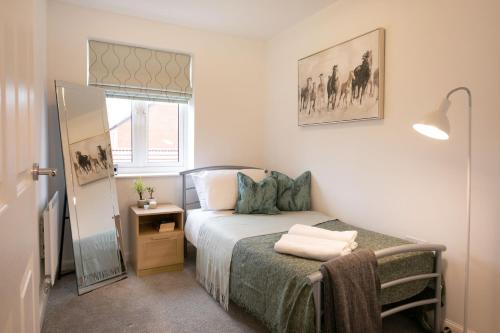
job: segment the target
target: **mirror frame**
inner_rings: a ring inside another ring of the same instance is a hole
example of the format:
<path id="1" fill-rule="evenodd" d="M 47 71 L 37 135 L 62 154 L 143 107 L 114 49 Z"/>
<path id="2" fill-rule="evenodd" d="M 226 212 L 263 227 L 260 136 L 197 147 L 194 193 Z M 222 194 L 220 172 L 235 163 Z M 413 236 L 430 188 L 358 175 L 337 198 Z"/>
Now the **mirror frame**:
<path id="1" fill-rule="evenodd" d="M 63 160 L 65 183 L 65 190 L 67 194 L 67 204 L 71 229 L 73 250 L 75 263 L 76 282 L 79 296 L 101 287 L 123 279 L 127 277 L 127 269 L 123 252 L 123 236 L 120 217 L 114 172 L 112 168 L 107 169 L 107 179 L 110 183 L 110 195 L 113 207 L 114 215 L 112 218 L 114 221 L 118 254 L 121 268 L 121 272 L 116 275 L 88 285 L 81 285 L 81 280 L 83 277 L 83 265 L 80 245 L 79 230 L 78 224 L 81 223 L 78 219 L 77 213 L 76 196 L 74 189 L 75 186 L 80 186 L 73 175 L 73 168 L 71 167 L 70 146 L 68 135 L 67 118 L 67 112 L 65 107 L 60 107 L 60 103 L 66 104 L 60 98 L 58 90 L 60 88 L 96 89 L 102 91 L 105 106 L 105 93 L 103 89 L 94 87 L 90 87 L 63 81 L 55 80 L 56 103 L 60 134 L 62 156 Z M 106 113 L 102 117 L 104 132 L 101 134 L 107 134 L 109 140 L 109 127 Z"/>

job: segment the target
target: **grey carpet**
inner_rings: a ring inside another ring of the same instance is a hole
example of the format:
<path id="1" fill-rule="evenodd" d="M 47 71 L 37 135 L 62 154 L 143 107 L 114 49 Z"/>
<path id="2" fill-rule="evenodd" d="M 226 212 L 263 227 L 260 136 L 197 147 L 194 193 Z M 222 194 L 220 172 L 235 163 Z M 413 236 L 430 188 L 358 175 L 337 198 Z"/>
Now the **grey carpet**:
<path id="1" fill-rule="evenodd" d="M 77 297 L 75 275 L 68 275 L 59 280 L 51 291 L 49 298 L 42 331 L 46 333 L 61 332 L 177 332 L 267 332 L 264 326 L 233 303 L 228 313 L 223 310 L 204 290 L 195 280 L 195 258 L 194 251 L 189 251 L 184 271 L 165 273 L 139 278 L 129 268 L 129 277 L 112 285 L 101 288 L 82 296 Z M 384 333 L 423 333 L 416 323 L 402 315 L 395 315 L 384 320 Z"/>

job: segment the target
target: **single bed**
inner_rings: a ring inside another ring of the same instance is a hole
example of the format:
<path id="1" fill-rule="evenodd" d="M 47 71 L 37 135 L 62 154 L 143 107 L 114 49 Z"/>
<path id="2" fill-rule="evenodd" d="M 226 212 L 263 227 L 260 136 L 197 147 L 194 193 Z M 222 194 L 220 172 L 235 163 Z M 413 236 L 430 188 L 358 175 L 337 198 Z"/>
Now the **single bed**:
<path id="1" fill-rule="evenodd" d="M 428 304 L 435 304 L 435 331 L 440 332 L 441 284 L 441 251 L 445 250 L 444 245 L 414 244 L 397 238 L 352 226 L 341 221 L 319 216 L 317 212 L 288 212 L 275 217 L 265 216 L 249 216 L 233 215 L 233 211 L 204 211 L 198 208 L 199 204 L 193 186 L 189 184 L 188 174 L 204 170 L 233 169 L 248 168 L 231 166 L 204 168 L 183 172 L 183 205 L 187 213 L 185 232 L 187 240 L 198 248 L 200 230 L 210 225 L 217 225 L 221 229 L 244 220 L 243 225 L 253 218 L 251 223 L 260 222 L 265 225 L 287 221 L 309 221 L 313 225 L 330 230 L 358 230 L 357 241 L 360 249 L 364 248 L 374 250 L 379 260 L 379 274 L 382 286 L 380 305 L 399 304 L 381 313 L 383 317 L 413 307 Z M 322 322 L 321 283 L 322 277 L 319 271 L 322 262 L 276 253 L 272 247 L 285 231 L 284 224 L 278 232 L 256 232 L 253 237 L 240 238 L 235 244 L 232 253 L 229 280 L 229 299 L 244 308 L 261 321 L 273 332 L 320 332 Z M 421 292 L 431 283 L 438 286 L 432 298 L 415 301 L 413 297 Z"/>

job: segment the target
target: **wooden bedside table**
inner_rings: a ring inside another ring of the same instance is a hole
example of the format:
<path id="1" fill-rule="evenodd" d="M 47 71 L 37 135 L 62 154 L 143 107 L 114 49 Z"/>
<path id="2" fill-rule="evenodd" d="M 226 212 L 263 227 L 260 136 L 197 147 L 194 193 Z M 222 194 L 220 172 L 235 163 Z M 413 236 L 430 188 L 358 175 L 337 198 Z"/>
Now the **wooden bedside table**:
<path id="1" fill-rule="evenodd" d="M 156 209 L 145 209 L 134 206 L 130 206 L 131 234 L 131 261 L 138 277 L 168 271 L 183 271 L 184 253 L 183 209 L 171 204 L 159 204 Z M 175 227 L 174 231 L 161 233 L 156 230 L 154 225 L 160 221 L 175 222 Z"/>

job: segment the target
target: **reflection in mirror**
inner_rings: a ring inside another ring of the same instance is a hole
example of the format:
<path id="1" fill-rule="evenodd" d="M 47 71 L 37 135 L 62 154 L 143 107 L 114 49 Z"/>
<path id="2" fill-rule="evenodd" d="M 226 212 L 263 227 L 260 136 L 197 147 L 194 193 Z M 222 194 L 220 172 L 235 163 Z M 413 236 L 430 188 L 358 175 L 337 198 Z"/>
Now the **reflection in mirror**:
<path id="1" fill-rule="evenodd" d="M 78 289 L 79 295 L 127 276 L 122 253 L 121 229 L 110 143 L 110 137 L 104 90 L 97 88 L 56 81 L 56 90 L 67 193 L 73 242 Z"/>

